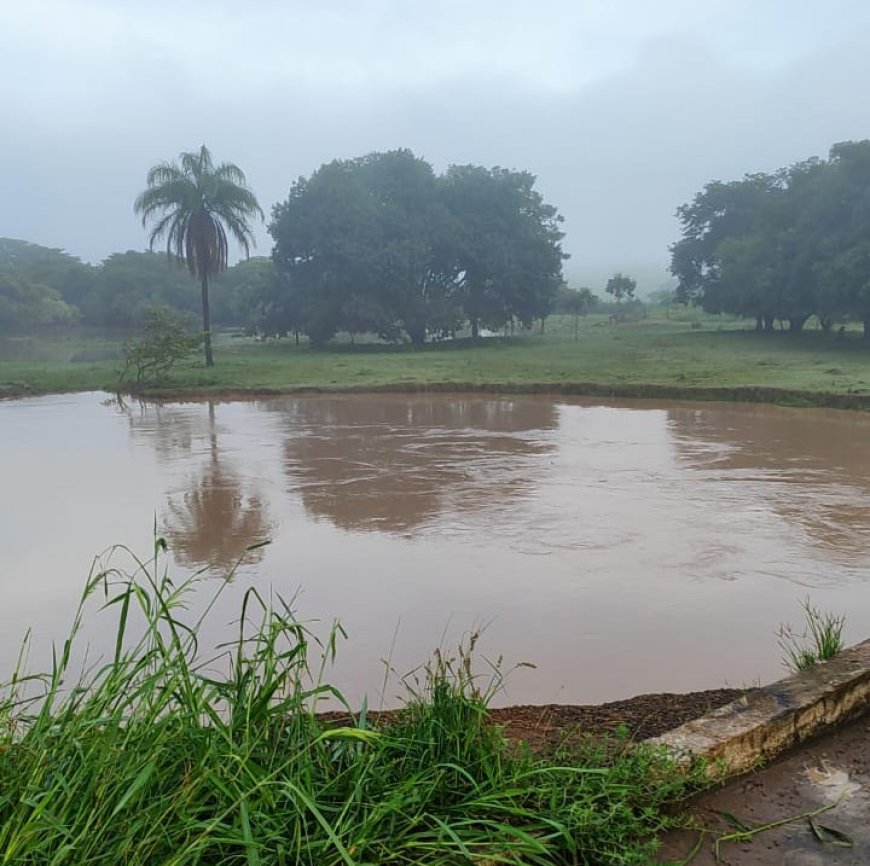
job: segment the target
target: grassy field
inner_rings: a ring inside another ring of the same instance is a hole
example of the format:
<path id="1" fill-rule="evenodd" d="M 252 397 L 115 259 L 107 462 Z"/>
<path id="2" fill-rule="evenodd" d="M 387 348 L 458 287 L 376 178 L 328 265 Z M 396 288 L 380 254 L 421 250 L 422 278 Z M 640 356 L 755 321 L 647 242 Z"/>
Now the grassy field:
<path id="1" fill-rule="evenodd" d="M 321 352 L 283 340 L 261 342 L 220 334 L 216 344 L 216 366 L 208 371 L 198 358 L 178 367 L 161 389 L 162 393 L 336 389 L 418 388 L 435 386 L 480 387 L 526 390 L 538 387 L 582 393 L 598 389 L 628 396 L 717 397 L 703 389 L 769 389 L 769 393 L 718 394 L 721 398 L 825 403 L 824 395 L 852 395 L 857 406 L 870 401 L 870 349 L 855 331 L 840 337 L 813 330 L 793 337 L 787 333 L 757 334 L 746 322 L 687 314 L 682 322 L 662 317 L 615 325 L 603 317 L 590 316 L 580 322 L 579 340 L 573 339 L 573 324 L 568 316 L 548 319 L 546 334 L 532 332 L 510 337 L 489 337 L 475 345 L 465 339 L 416 349 L 408 346 L 340 345 Z M 120 340 L 69 337 L 50 342 L 25 338 L 0 345 L 0 393 L 37 393 L 116 388 Z"/>
<path id="2" fill-rule="evenodd" d="M 162 572 L 160 539 L 151 561 L 125 566 L 120 549 L 89 579 L 70 639 L 58 648 L 54 668 L 36 677 L 19 670 L 0 690 L 0 863 L 27 866 L 124 863 L 130 866 L 370 866 L 374 864 L 572 864 L 638 866 L 651 862 L 657 834 L 678 822 L 673 808 L 703 776 L 703 767 L 686 777 L 663 751 L 619 740 L 590 742 L 565 752 L 539 756 L 509 745 L 487 719 L 489 688 L 472 677 L 469 656 L 436 656 L 408 696 L 407 706 L 385 724 L 367 717 L 365 708 L 348 708 L 344 722 L 316 713 L 322 698 L 342 699 L 324 680 L 320 652 L 280 599 L 264 599 L 249 589 L 240 609 L 238 639 L 215 656 L 197 640 L 204 616 L 191 614 L 186 601 L 197 580 L 176 585 Z M 92 616 L 110 616 L 117 634 L 114 657 L 81 673 L 75 662 L 78 628 Z M 329 661 L 340 635 L 337 630 L 322 652 Z"/>

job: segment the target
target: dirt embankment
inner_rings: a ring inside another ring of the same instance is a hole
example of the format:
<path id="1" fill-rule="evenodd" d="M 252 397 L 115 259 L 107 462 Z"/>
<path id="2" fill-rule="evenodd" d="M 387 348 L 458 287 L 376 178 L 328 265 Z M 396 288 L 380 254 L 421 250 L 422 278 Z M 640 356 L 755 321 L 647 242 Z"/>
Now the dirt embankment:
<path id="1" fill-rule="evenodd" d="M 234 388 L 196 389 L 150 388 L 132 395 L 141 399 L 170 400 L 216 400 L 221 401 L 290 395 L 366 394 L 420 394 L 435 393 L 522 394 L 629 399 L 645 399 L 714 402 L 740 402 L 866 411 L 870 411 L 870 393 L 839 393 L 758 386 L 681 386 L 662 384 L 542 383 L 394 382 L 378 385 L 344 386 L 329 387 L 295 386 L 284 388 Z"/>
<path id="2" fill-rule="evenodd" d="M 568 741 L 573 736 L 610 734 L 624 728 L 630 739 L 637 741 L 660 735 L 745 695 L 747 690 L 717 689 L 683 694 L 646 694 L 624 700 L 596 705 L 518 705 L 490 710 L 490 719 L 495 724 L 503 726 L 506 737 L 513 742 L 524 742 L 537 751 L 545 751 Z M 351 722 L 345 714 L 334 712 L 324 713 L 324 717 L 341 724 Z M 368 716 L 388 720 L 393 715 L 392 711 L 371 712 Z"/>

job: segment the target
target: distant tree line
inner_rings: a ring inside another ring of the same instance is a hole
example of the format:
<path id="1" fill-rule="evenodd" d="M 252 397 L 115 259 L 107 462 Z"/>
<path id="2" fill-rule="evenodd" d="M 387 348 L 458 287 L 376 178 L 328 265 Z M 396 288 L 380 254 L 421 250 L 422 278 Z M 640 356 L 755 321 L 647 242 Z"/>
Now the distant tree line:
<path id="1" fill-rule="evenodd" d="M 790 331 L 799 332 L 813 315 L 826 332 L 839 322 L 854 320 L 863 322 L 865 339 L 870 337 L 870 141 L 840 143 L 832 147 L 828 159 L 813 158 L 775 172 L 751 174 L 738 181 L 709 183 L 691 202 L 679 208 L 678 216 L 682 226 L 682 239 L 672 246 L 671 272 L 678 278 L 678 300 L 699 304 L 705 311 L 753 317 L 759 330 L 773 332 L 776 322 L 787 322 Z"/>
<path id="2" fill-rule="evenodd" d="M 245 325 L 264 334 L 306 334 L 315 345 L 325 343 L 341 332 L 419 343 L 451 334 L 467 323 L 475 336 L 481 328 L 500 328 L 508 322 L 531 323 L 550 314 L 562 283 L 561 215 L 534 190 L 535 178 L 530 173 L 468 165 L 451 167 L 439 177 L 428 163 L 406 149 L 329 163 L 292 185 L 288 199 L 274 206 L 269 230 L 275 242 L 272 256 L 245 260 L 210 279 L 210 316 L 215 325 Z M 11 330 L 76 323 L 119 328 L 140 328 L 151 310 L 170 310 L 193 319 L 201 310 L 201 289 L 168 253 L 130 251 L 113 255 L 93 267 L 62 251 L 4 238 L 0 242 L 0 329 Z"/>
<path id="3" fill-rule="evenodd" d="M 204 273 L 209 289 L 189 277 L 173 252 L 118 252 L 94 267 L 64 252 L 17 240 L 0 239 L 0 332 L 76 324 L 139 329 L 152 310 L 166 310 L 193 319 L 209 315 L 203 300 L 210 294 L 210 318 L 217 326 L 244 325 L 265 335 L 306 334 L 313 344 L 326 343 L 338 334 L 373 334 L 383 339 L 419 343 L 451 335 L 467 325 L 472 334 L 517 323 L 526 326 L 556 310 L 577 318 L 608 307 L 588 290 L 569 290 L 563 285 L 562 216 L 535 190 L 535 177 L 527 172 L 467 165 L 450 167 L 441 175 L 407 149 L 330 162 L 292 184 L 288 198 L 273 207 L 269 228 L 274 244 L 271 257 L 254 257 L 224 271 L 221 255 Z M 815 315 L 825 331 L 848 320 L 859 320 L 870 338 L 870 141 L 835 144 L 827 159 L 812 158 L 775 172 L 752 174 L 733 182 L 712 182 L 678 210 L 683 237 L 671 247 L 671 270 L 677 281 L 675 301 L 700 305 L 706 312 L 753 317 L 759 330 L 773 331 L 777 323 L 796 333 Z M 638 315 L 634 279 L 617 272 L 606 285 L 614 321 Z M 178 226 L 192 227 L 199 218 L 185 212 L 183 196 L 171 202 Z M 212 174 L 197 171 L 196 153 L 190 153 L 192 178 L 207 181 L 236 166 L 214 165 Z M 227 213 L 229 232 L 239 216 L 231 199 Z M 151 170 L 168 172 L 177 166 L 166 163 Z"/>
<path id="4" fill-rule="evenodd" d="M 185 269 L 168 260 L 165 253 L 131 251 L 112 254 L 98 266 L 91 266 L 62 251 L 18 240 L 0 238 L 0 331 L 20 331 L 37 328 L 79 324 L 122 329 L 141 328 L 151 310 L 163 310 L 192 320 L 200 314 L 200 290 Z M 237 325 L 247 322 L 256 300 L 251 294 L 264 272 L 273 279 L 275 271 L 270 259 L 261 257 L 240 262 L 214 281 L 212 318 L 220 325 Z"/>

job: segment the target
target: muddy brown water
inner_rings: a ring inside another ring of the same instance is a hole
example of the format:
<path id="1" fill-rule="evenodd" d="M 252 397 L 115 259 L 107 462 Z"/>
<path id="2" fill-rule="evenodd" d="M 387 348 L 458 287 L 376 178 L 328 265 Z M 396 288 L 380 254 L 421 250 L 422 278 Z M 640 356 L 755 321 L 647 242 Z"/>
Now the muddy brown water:
<path id="1" fill-rule="evenodd" d="M 294 598 L 298 615 L 320 633 L 337 617 L 348 633 L 330 677 L 355 702 L 367 693 L 370 705 L 395 703 L 402 689 L 393 674 L 385 678 L 384 658 L 401 673 L 481 627 L 483 656 L 537 665 L 512 672 L 497 703 L 591 703 L 643 693 L 751 685 L 783 674 L 775 632 L 782 621 L 800 621 L 800 600 L 809 595 L 819 607 L 848 614 L 847 639 L 864 639 L 870 626 L 870 417 L 857 413 L 739 405 L 677 405 L 522 397 L 369 395 L 118 406 L 99 393 L 0 402 L 0 659 L 3 675 L 12 668 L 24 630 L 32 625 L 31 668 L 46 660 L 50 640 L 62 640 L 95 552 L 119 542 L 147 556 L 153 525 L 167 538 L 177 575 L 205 568 L 217 584 L 252 540 L 272 539 L 239 568 L 205 637 L 214 644 L 231 636 L 235 604 L 250 584 Z M 88 619 L 83 634 L 94 656 L 111 649 L 111 628 Z"/>

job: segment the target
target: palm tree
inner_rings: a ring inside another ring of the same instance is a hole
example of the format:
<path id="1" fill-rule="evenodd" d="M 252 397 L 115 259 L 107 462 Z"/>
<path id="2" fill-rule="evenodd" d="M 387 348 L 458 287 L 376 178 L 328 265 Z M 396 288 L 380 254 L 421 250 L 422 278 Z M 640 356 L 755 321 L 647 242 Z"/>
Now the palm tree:
<path id="1" fill-rule="evenodd" d="M 213 366 L 209 304 L 209 278 L 226 271 L 228 256 L 228 233 L 236 240 L 247 256 L 255 243 L 249 220 L 256 216 L 264 220 L 264 215 L 252 191 L 247 187 L 244 173 L 233 163 L 224 163 L 214 166 L 209 150 L 203 145 L 198 152 L 184 152 L 180 154 L 180 163 L 165 162 L 152 166 L 147 176 L 147 189 L 137 197 L 133 209 L 142 219 L 143 228 L 151 220 L 157 220 L 150 233 L 150 249 L 165 235 L 168 255 L 186 264 L 191 275 L 201 280 L 204 341 L 206 366 Z"/>

